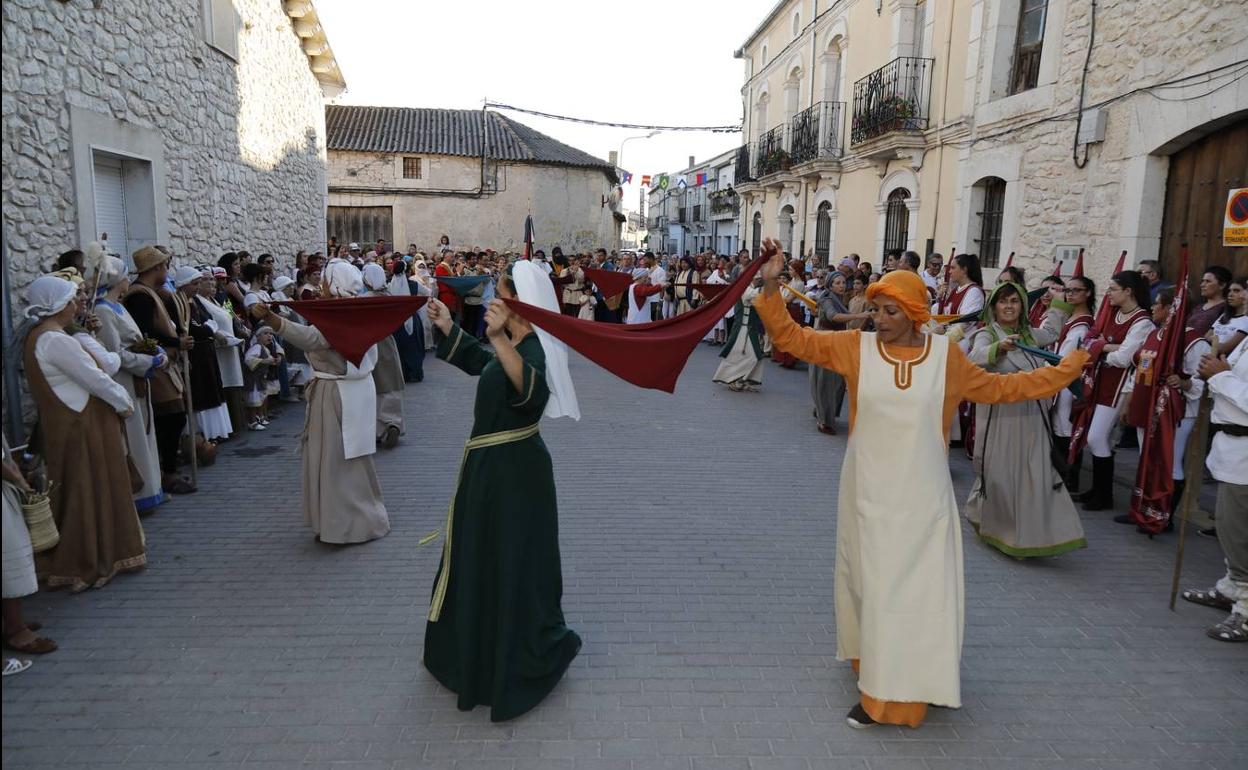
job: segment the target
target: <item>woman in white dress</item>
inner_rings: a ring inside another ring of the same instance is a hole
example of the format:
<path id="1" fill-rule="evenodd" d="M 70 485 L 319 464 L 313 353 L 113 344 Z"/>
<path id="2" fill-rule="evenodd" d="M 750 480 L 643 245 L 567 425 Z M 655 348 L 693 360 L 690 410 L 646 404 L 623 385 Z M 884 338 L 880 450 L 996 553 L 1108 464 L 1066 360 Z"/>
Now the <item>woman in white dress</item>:
<path id="1" fill-rule="evenodd" d="M 125 435 L 130 458 L 143 480 L 142 488 L 134 494 L 135 508 L 140 513 L 149 512 L 168 499 L 161 487 L 161 475 L 152 408 L 148 395 L 147 378 L 168 361 L 159 347 L 153 347 L 153 354 L 139 352 L 144 336 L 120 300 L 130 288 L 124 263 L 117 257 L 106 257 L 99 270 L 99 286 L 103 293 L 95 305 L 95 314 L 101 324 L 96 339 L 106 350 L 119 357 L 121 366 L 111 375 L 126 391 L 134 403 L 134 411 L 125 421 Z"/>
<path id="2" fill-rule="evenodd" d="M 3 571 L 2 575 L 3 617 L 3 636 L 5 645 L 18 652 L 26 654 L 45 654 L 57 649 L 56 642 L 33 633 L 41 627 L 36 623 L 27 623 L 22 616 L 20 599 L 37 593 L 38 587 L 31 541 L 22 511 L 18 492 L 30 493 L 31 488 L 11 458 L 7 437 L 3 437 Z M 4 675 L 19 673 L 29 667 L 29 661 L 5 658 Z"/>

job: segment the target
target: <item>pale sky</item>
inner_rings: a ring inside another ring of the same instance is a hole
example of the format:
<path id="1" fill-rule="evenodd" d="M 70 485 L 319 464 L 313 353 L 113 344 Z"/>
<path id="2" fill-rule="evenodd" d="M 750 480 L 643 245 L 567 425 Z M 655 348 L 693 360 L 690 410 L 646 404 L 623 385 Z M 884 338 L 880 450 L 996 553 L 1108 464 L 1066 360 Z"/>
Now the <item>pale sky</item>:
<path id="1" fill-rule="evenodd" d="M 653 125 L 731 125 L 740 123 L 744 62 L 732 56 L 775 3 L 771 0 L 637 0 L 619 4 L 594 0 L 314 0 L 316 8 L 349 89 L 334 102 L 359 105 L 480 109 L 483 99 L 558 114 L 606 121 Z M 701 161 L 739 145 L 740 134 L 666 132 L 626 143 L 621 166 L 635 175 L 623 198 L 628 209 L 636 210 L 641 176 L 684 169 L 691 154 Z M 580 125 L 506 111 L 507 116 L 605 160 L 626 137 L 644 135 L 646 131 Z"/>

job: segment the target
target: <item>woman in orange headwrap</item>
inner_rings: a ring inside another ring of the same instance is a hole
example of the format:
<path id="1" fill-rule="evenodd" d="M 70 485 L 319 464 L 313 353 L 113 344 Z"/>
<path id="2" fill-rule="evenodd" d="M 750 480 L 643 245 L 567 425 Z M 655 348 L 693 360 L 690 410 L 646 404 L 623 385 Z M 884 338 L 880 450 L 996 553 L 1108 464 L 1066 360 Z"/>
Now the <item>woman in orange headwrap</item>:
<path id="1" fill-rule="evenodd" d="M 761 269 L 766 286 L 754 306 L 778 349 L 843 375 L 848 388 L 850 437 L 840 481 L 835 580 L 837 659 L 851 661 L 859 675 L 860 702 L 848 714 L 849 725 L 860 729 L 880 722 L 916 727 L 923 722 L 928 704 L 960 707 L 959 671 L 964 615 L 962 556 L 958 511 L 948 467 L 947 435 L 959 400 L 967 398 L 980 403 L 1007 403 L 1052 396 L 1078 375 L 1088 354 L 1076 350 L 1057 366 L 1011 375 L 994 375 L 970 363 L 963 351 L 944 337 L 919 332 L 930 317 L 926 288 L 917 274 L 893 270 L 867 289 L 876 332 L 824 332 L 802 328 L 790 318 L 777 284 L 783 265 L 779 244 L 768 239 L 762 249 L 771 261 Z M 883 471 L 905 468 L 907 484 L 880 483 Z"/>

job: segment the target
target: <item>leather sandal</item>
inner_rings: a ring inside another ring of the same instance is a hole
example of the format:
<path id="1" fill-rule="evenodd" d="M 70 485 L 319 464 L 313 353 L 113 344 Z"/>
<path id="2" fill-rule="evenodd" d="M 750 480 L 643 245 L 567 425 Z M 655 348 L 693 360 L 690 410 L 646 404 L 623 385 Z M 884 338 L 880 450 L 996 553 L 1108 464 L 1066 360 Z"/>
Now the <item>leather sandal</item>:
<path id="1" fill-rule="evenodd" d="M 1215 588 L 1205 590 L 1195 589 L 1184 590 L 1181 595 L 1184 600 L 1197 604 L 1211 607 L 1230 612 L 1234 602 L 1229 598 L 1219 593 Z"/>
<path id="2" fill-rule="evenodd" d="M 45 637 L 37 636 L 33 640 L 21 645 L 16 644 L 10 639 L 6 639 L 5 645 L 16 652 L 29 655 L 40 655 L 50 653 L 58 649 L 57 643 Z"/>

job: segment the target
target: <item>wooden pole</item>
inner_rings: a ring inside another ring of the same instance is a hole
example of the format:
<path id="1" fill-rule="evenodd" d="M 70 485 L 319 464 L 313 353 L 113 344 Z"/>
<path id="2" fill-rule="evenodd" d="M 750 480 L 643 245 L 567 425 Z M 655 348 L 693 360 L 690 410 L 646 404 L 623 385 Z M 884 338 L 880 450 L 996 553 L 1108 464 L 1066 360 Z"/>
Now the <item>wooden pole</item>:
<path id="1" fill-rule="evenodd" d="M 1169 600 L 1169 610 L 1174 611 L 1178 592 L 1188 523 L 1191 511 L 1199 496 L 1203 471 L 1203 463 L 1212 403 L 1207 386 L 1201 398 L 1197 420 L 1187 445 L 1184 461 L 1184 470 L 1186 482 L 1176 515 L 1179 519 L 1178 528 L 1178 543 Z"/>
<path id="2" fill-rule="evenodd" d="M 184 387 L 184 399 L 187 416 L 187 422 L 190 439 L 191 481 L 193 487 L 198 488 L 197 427 L 197 422 L 193 407 L 192 388 L 190 376 L 189 351 L 182 351 L 180 355 Z"/>

